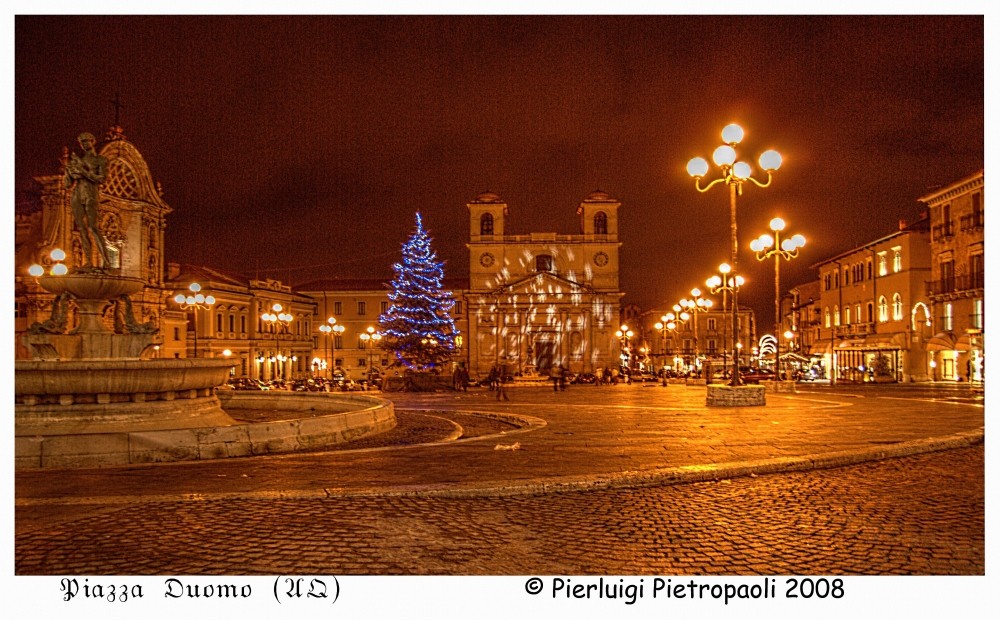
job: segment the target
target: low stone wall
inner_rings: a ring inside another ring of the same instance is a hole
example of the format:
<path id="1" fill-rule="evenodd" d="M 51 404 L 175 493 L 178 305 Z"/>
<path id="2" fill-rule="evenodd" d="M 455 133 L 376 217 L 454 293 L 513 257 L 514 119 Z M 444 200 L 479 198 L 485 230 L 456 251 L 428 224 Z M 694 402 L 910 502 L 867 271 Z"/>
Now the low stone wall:
<path id="1" fill-rule="evenodd" d="M 766 386 L 768 390 L 777 393 L 796 393 L 796 381 L 772 381 L 762 382 Z"/>
<path id="2" fill-rule="evenodd" d="M 16 469 L 102 467 L 146 463 L 210 459 L 283 453 L 319 449 L 388 431 L 397 426 L 392 402 L 370 396 L 317 393 L 303 394 L 274 392 L 266 394 L 219 391 L 219 397 L 225 409 L 270 409 L 276 411 L 317 411 L 319 415 L 267 422 L 196 428 L 110 432 L 94 434 L 16 436 L 15 465 Z"/>
<path id="3" fill-rule="evenodd" d="M 766 406 L 765 396 L 766 388 L 762 385 L 752 385 L 732 386 L 721 384 L 708 384 L 706 406 L 732 407 L 753 406 Z"/>

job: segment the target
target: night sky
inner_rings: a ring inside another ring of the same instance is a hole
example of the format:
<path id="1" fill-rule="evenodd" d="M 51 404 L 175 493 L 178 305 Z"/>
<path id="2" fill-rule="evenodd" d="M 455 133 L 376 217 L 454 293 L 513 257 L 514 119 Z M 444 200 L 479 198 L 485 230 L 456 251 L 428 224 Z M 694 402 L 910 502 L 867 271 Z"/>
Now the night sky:
<path id="1" fill-rule="evenodd" d="M 757 263 L 748 246 L 778 214 L 809 240 L 800 257 L 783 265 L 783 286 L 815 279 L 809 265 L 896 230 L 900 219 L 917 219 L 920 195 L 984 167 L 984 33 L 982 16 L 563 17 L 240 17 L 111 17 L 17 16 L 15 20 L 15 182 L 19 206 L 30 192 L 33 176 L 56 173 L 59 154 L 83 130 L 102 136 L 115 119 L 111 100 L 120 94 L 125 134 L 141 151 L 174 210 L 167 222 L 167 258 L 299 283 L 320 277 L 389 277 L 419 209 L 450 277 L 467 276 L 467 202 L 483 191 L 495 191 L 510 204 L 507 233 L 579 233 L 578 203 L 597 188 L 620 200 L 621 286 L 627 303 L 672 305 L 693 286 L 700 286 L 730 254 L 728 195 L 723 186 L 699 195 L 684 168 L 692 156 L 710 157 L 725 124 L 739 121 L 748 134 L 738 152 L 755 166 L 761 151 L 775 147 L 785 161 L 769 189 L 748 186 L 739 203 L 741 269 L 748 281 L 740 301 L 753 305 L 763 326 L 773 314 L 773 261 Z"/>

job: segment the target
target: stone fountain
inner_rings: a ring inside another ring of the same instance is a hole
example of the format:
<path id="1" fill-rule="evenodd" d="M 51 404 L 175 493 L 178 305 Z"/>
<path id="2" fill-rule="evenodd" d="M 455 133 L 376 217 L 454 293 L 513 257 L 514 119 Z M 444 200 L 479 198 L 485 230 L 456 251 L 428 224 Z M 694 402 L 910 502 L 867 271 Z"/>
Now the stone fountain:
<path id="1" fill-rule="evenodd" d="M 135 244 L 121 246 L 113 261 L 108 239 L 99 227 L 100 189 L 107 174 L 108 160 L 95 151 L 93 135 L 84 133 L 79 138 L 83 153 L 66 158 L 64 189 L 71 188 L 72 230 L 60 230 L 64 242 L 76 231 L 81 253 L 74 252 L 73 266 L 65 266 L 66 253 L 55 249 L 49 254 L 55 262 L 47 276 L 41 265 L 33 265 L 28 274 L 53 297 L 49 319 L 33 323 L 19 338 L 31 359 L 15 361 L 15 469 L 62 467 L 96 467 L 247 456 L 319 449 L 387 431 L 396 425 L 393 403 L 369 396 L 277 393 L 252 394 L 218 391 L 238 362 L 219 358 L 151 359 L 149 354 L 158 330 L 152 322 L 139 324 L 134 317 L 131 296 L 143 293 L 147 285 L 136 265 L 145 265 Z M 262 422 L 237 422 L 225 410 L 272 411 L 272 418 Z"/>
<path id="2" fill-rule="evenodd" d="M 152 346 L 157 329 L 150 323 L 140 324 L 135 320 L 130 297 L 144 288 L 144 281 L 109 265 L 107 243 L 97 225 L 100 186 L 106 174 L 107 160 L 93 150 L 93 135 L 81 133 L 82 158 L 74 154 L 66 170 L 66 188 L 73 187 L 72 202 L 75 229 L 79 232 L 84 252 L 82 264 L 68 270 L 63 264 L 49 275 L 35 275 L 40 287 L 54 295 L 50 319 L 32 325 L 21 337 L 32 359 L 15 361 L 15 428 L 17 462 L 45 461 L 45 452 L 64 450 L 69 442 L 75 445 L 68 450 L 83 455 L 102 453 L 100 435 L 167 429 L 228 427 L 237 423 L 223 411 L 215 389 L 224 383 L 235 362 L 224 359 L 143 359 L 143 353 Z M 77 326 L 69 330 L 71 304 L 76 307 Z M 113 311 L 113 330 L 104 318 L 110 307 Z M 93 264 L 92 247 L 102 260 L 99 266 Z"/>
<path id="3" fill-rule="evenodd" d="M 15 362 L 15 432 L 19 440 L 18 452 L 30 449 L 33 443 L 43 449 L 46 437 L 234 425 L 235 421 L 222 410 L 215 388 L 225 382 L 234 361 L 215 359 L 142 359 L 142 353 L 152 346 L 156 330 L 151 325 L 135 323 L 128 296 L 143 288 L 141 279 L 116 276 L 105 269 L 80 269 L 62 276 L 38 277 L 39 286 L 56 295 L 50 320 L 35 324 L 21 337 L 34 359 Z M 77 304 L 79 327 L 66 334 L 69 302 Z M 102 317 L 108 305 L 114 306 L 115 330 L 107 328 Z"/>

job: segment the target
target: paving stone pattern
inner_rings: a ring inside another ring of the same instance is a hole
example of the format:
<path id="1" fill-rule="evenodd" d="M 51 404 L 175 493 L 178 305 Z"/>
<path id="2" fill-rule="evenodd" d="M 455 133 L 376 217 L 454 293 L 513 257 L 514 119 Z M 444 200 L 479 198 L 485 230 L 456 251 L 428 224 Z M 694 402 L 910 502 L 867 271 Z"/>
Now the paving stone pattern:
<path id="1" fill-rule="evenodd" d="M 489 392 L 392 395 L 401 421 L 394 433 L 346 451 L 89 470 L 20 471 L 15 474 L 15 570 L 17 574 L 263 574 L 286 573 L 389 574 L 742 574 L 823 573 L 876 574 L 982 574 L 984 570 L 983 444 L 838 468 L 674 485 L 628 486 L 629 477 L 672 467 L 697 468 L 735 462 L 857 450 L 983 429 L 983 402 L 965 392 L 888 390 L 846 391 L 815 389 L 794 395 L 769 395 L 766 408 L 706 408 L 704 387 L 586 386 L 558 393 L 540 389 L 511 389 L 511 403 L 497 403 Z M 517 416 L 535 423 L 521 430 L 475 412 Z M 581 481 L 574 492 L 537 492 L 552 481 Z M 588 483 L 612 478 L 625 481 L 623 488 L 603 489 Z"/>
<path id="2" fill-rule="evenodd" d="M 828 470 L 629 490 L 572 492 L 543 496 L 491 498 L 335 497 L 321 499 L 227 500 L 161 502 L 108 509 L 53 526 L 40 523 L 20 529 L 16 543 L 16 573 L 21 574 L 475 574 L 479 575 L 568 574 L 984 574 L 984 519 L 983 450 L 982 446 Z M 18 509 L 18 520 L 31 521 L 33 509 Z"/>

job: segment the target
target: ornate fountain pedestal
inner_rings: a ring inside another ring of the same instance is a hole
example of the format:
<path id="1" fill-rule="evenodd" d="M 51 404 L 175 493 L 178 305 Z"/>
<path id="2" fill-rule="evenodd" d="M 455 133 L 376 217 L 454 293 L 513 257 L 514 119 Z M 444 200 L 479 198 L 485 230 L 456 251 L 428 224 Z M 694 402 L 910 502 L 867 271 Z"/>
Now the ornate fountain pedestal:
<path id="1" fill-rule="evenodd" d="M 52 316 L 46 323 L 34 325 L 22 338 L 35 359 L 15 362 L 15 426 L 17 463 L 57 463 L 61 466 L 81 466 L 106 464 L 105 454 L 122 452 L 122 446 L 108 446 L 135 432 L 174 429 L 219 428 L 237 424 L 223 411 L 215 388 L 224 384 L 235 362 L 222 359 L 141 359 L 143 351 L 152 345 L 155 328 L 135 323 L 128 296 L 142 289 L 143 280 L 107 274 L 102 270 L 86 270 L 66 275 L 39 277 L 39 285 L 56 295 Z M 68 303 L 71 299 L 76 303 L 80 319 L 77 329 L 65 333 Z M 106 327 L 102 315 L 110 303 L 116 304 L 115 332 Z"/>

